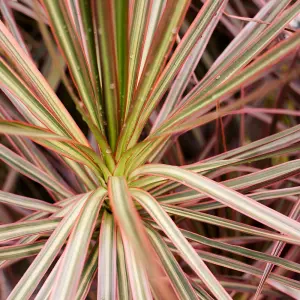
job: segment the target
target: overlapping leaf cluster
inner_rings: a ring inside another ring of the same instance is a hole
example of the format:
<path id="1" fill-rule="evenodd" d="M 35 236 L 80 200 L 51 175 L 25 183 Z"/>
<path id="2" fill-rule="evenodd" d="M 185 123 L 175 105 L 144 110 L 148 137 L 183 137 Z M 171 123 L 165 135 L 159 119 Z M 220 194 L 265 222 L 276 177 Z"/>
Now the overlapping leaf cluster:
<path id="1" fill-rule="evenodd" d="M 299 98 L 299 65 L 298 56 L 300 33 L 289 24 L 300 13 L 300 3 L 287 0 L 253 1 L 239 1 L 234 5 L 226 0 L 208 0 L 196 5 L 187 0 L 142 0 L 120 1 L 66 0 L 18 1 L 0 0 L 2 20 L 0 24 L 0 85 L 2 90 L 0 106 L 0 131 L 3 142 L 0 146 L 0 157 L 9 172 L 0 193 L 1 212 L 0 237 L 1 299 L 169 299 L 245 299 L 262 296 L 269 299 L 288 296 L 296 299 L 300 297 L 300 284 L 295 279 L 300 270 L 297 260 L 300 241 L 299 209 L 300 127 L 297 123 L 298 112 L 280 107 L 285 89 L 291 89 Z M 199 143 L 202 126 L 215 120 L 223 132 L 214 135 L 203 151 L 210 151 L 221 136 L 226 151 L 226 140 L 223 119 L 238 118 L 243 126 L 246 113 L 258 116 L 271 126 L 270 134 L 258 140 L 208 158 L 187 165 L 178 138 L 190 130 L 194 135 L 194 144 Z M 215 61 L 208 59 L 207 46 L 220 26 L 224 26 L 231 36 L 231 42 Z M 41 64 L 31 48 L 33 40 L 19 25 L 24 15 L 37 26 L 42 44 L 47 53 Z M 11 185 L 19 174 L 35 182 L 31 197 L 25 190 L 23 195 L 11 193 Z M 247 106 L 275 92 L 278 96 L 275 109 Z M 9 282 L 8 272 L 14 264 L 30 263 L 20 279 Z M 267 113 L 295 115 L 288 127 L 274 117 L 270 119 Z M 281 164 L 259 168 L 251 162 L 272 161 L 279 156 L 286 158 Z M 194 73 L 202 58 L 206 63 L 208 70 L 201 78 Z M 67 96 L 60 99 L 55 92 L 60 84 L 65 87 Z M 65 106 L 71 104 L 78 110 L 75 116 Z M 232 16 L 236 9 L 246 16 L 240 18 Z M 250 247 L 255 241 L 264 247 Z M 248 10 L 257 14 L 247 18 Z"/>

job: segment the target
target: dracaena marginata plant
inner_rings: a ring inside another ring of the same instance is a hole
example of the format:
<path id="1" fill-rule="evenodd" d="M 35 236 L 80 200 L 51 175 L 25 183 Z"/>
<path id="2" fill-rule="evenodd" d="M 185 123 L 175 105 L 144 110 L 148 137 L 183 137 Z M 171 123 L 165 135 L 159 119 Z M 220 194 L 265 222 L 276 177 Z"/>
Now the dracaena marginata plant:
<path id="1" fill-rule="evenodd" d="M 1 91 L 0 109 L 1 157 L 0 226 L 0 298 L 13 300 L 38 299 L 138 299 L 300 299 L 299 264 L 300 225 L 297 221 L 300 208 L 299 193 L 300 149 L 299 101 L 299 56 L 300 34 L 294 24 L 300 9 L 300 1 L 280 0 L 231 1 L 223 0 L 130 0 L 126 1 L 60 0 L 0 0 L 1 11 L 0 34 L 0 81 Z"/>

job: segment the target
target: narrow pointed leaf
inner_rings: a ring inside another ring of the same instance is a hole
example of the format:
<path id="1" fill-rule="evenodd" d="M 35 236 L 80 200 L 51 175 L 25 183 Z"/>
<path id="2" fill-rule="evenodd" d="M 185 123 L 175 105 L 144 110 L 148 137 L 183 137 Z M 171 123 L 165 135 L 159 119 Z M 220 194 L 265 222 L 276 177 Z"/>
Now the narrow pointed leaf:
<path id="1" fill-rule="evenodd" d="M 53 178 L 38 168 L 10 150 L 4 146 L 0 144 L 0 159 L 4 161 L 12 167 L 17 170 L 21 173 L 35 181 L 43 185 L 53 191 L 64 197 L 68 197 L 72 196 L 72 192 L 63 186 Z"/>
<path id="2" fill-rule="evenodd" d="M 76 204 L 72 209 L 68 215 L 62 220 L 50 237 L 43 248 L 27 270 L 21 279 L 15 287 L 7 299 L 11 300 L 20 300 L 29 299 L 32 294 L 38 285 L 43 276 L 49 268 L 65 242 L 80 213 L 81 210 L 89 195 L 89 194 L 82 197 Z"/>
<path id="3" fill-rule="evenodd" d="M 182 256 L 194 271 L 205 284 L 214 295 L 219 299 L 232 299 L 223 288 L 208 268 L 199 257 L 193 248 L 189 243 L 183 236 L 178 228 L 168 215 L 160 206 L 157 201 L 153 198 L 147 193 L 141 190 L 131 190 L 133 195 L 161 227 L 168 237 L 169 237 L 180 252 Z"/>
<path id="4" fill-rule="evenodd" d="M 147 266 L 147 273 L 153 289 L 161 297 L 167 297 L 174 294 L 174 293 L 170 286 L 166 285 L 162 286 L 160 279 L 164 277 L 164 272 L 158 264 L 156 260 L 155 252 L 148 238 L 140 217 L 137 212 L 130 194 L 124 177 L 113 176 L 109 178 L 108 190 L 113 212 L 118 224 L 122 229 L 122 233 L 128 240 L 131 245 L 130 246 L 133 250 L 139 262 L 143 265 Z"/>
<path id="5" fill-rule="evenodd" d="M 11 193 L 0 191 L 0 202 L 2 203 L 6 203 L 6 204 L 19 206 L 24 208 L 32 210 L 43 211 L 53 213 L 58 211 L 59 209 L 58 207 L 41 200 L 31 198 L 18 195 Z"/>
<path id="6" fill-rule="evenodd" d="M 186 102 L 182 107 L 178 107 L 177 112 L 159 128 L 159 131 L 166 131 L 166 128 L 171 128 L 168 126 L 174 126 L 172 119 L 177 123 L 180 123 L 188 117 L 194 114 L 206 105 L 210 105 L 220 98 L 237 90 L 242 85 L 254 79 L 257 73 L 258 74 L 267 68 L 271 67 L 281 58 L 296 50 L 300 40 L 300 34 L 296 33 L 291 37 L 265 53 L 238 74 L 228 79 L 224 83 L 212 90 L 198 97 L 195 96 L 190 102 Z"/>
<path id="7" fill-rule="evenodd" d="M 130 290 L 129 275 L 126 266 L 126 260 L 124 247 L 120 231 L 118 229 L 117 234 L 117 271 L 118 291 L 121 299 L 127 300 L 131 299 L 130 296 Z"/>
<path id="8" fill-rule="evenodd" d="M 145 268 L 138 259 L 138 258 L 135 254 L 133 249 L 130 245 L 126 237 L 123 237 L 125 254 L 126 263 L 126 267 L 128 274 L 131 290 L 132 298 L 135 300 L 143 299 L 147 300 L 151 300 L 153 299 L 150 287 Z"/>
<path id="9" fill-rule="evenodd" d="M 177 292 L 181 299 L 186 299 L 188 300 L 193 299 L 197 299 L 196 295 L 191 286 L 186 275 L 185 275 L 180 266 L 167 246 L 163 241 L 161 237 L 152 229 L 148 228 L 148 233 L 155 248 L 163 263 L 168 275 L 170 278 Z"/>
<path id="10" fill-rule="evenodd" d="M 139 70 L 140 65 L 143 51 L 145 35 L 147 28 L 153 0 L 142 0 L 140 1 L 135 1 L 134 4 L 131 29 L 130 35 L 129 52 L 128 80 L 128 88 L 126 102 L 126 114 L 127 116 L 130 107 L 135 90 L 137 86 Z"/>
<path id="11" fill-rule="evenodd" d="M 116 31 L 116 44 L 118 68 L 118 73 L 120 98 L 120 114 L 121 122 L 125 121 L 126 114 L 125 112 L 127 104 L 126 95 L 128 87 L 128 79 L 130 75 L 130 72 L 128 72 L 128 60 L 129 30 L 129 6 L 128 2 L 115 0 L 114 3 Z"/>
<path id="12" fill-rule="evenodd" d="M 207 43 L 210 36 L 220 17 L 222 12 L 226 5 L 227 0 L 211 0 L 205 2 L 195 19 L 189 28 L 189 31 L 184 36 L 164 70 L 154 88 L 146 105 L 146 109 L 143 113 L 143 119 L 144 123 L 149 116 L 154 107 L 155 107 L 172 80 L 179 71 L 185 61 L 190 53 L 197 43 L 198 41 L 203 40 L 202 48 Z M 214 27 L 210 28 L 209 25 L 214 23 Z M 208 35 L 206 31 L 210 33 Z"/>
<path id="13" fill-rule="evenodd" d="M 37 254 L 41 250 L 45 243 L 43 242 L 38 242 L 34 243 L 20 245 L 3 247 L 0 248 L 0 261 L 7 260 L 29 257 Z"/>
<path id="14" fill-rule="evenodd" d="M 248 257 L 252 259 L 258 260 L 262 260 L 270 263 L 271 262 L 278 266 L 300 273 L 300 264 L 294 263 L 296 262 L 291 262 L 285 259 L 279 258 L 263 253 L 242 247 L 231 245 L 207 238 L 194 233 L 190 232 L 186 230 L 181 230 L 182 234 L 187 238 L 205 245 L 217 248 L 226 251 L 240 255 Z"/>
<path id="15" fill-rule="evenodd" d="M 99 239 L 99 246 L 98 279 L 98 299 L 116 299 L 116 288 L 117 284 L 116 269 L 116 230 L 113 217 L 110 213 L 104 212 L 101 224 L 101 229 Z"/>
<path id="16" fill-rule="evenodd" d="M 50 273 L 35 297 L 35 300 L 41 300 L 48 299 L 50 295 L 55 279 L 56 278 L 60 263 L 62 259 L 61 257 L 60 257 L 53 268 L 52 269 Z"/>
<path id="17" fill-rule="evenodd" d="M 135 171 L 135 174 L 153 174 L 166 176 L 182 183 L 217 200 L 230 207 L 274 229 L 293 237 L 298 238 L 300 237 L 300 228 L 299 223 L 276 211 L 239 193 L 203 176 L 182 169 L 177 167 L 169 166 L 166 168 L 162 165 L 147 165 Z"/>
<path id="18" fill-rule="evenodd" d="M 170 50 L 175 40 L 175 35 L 177 32 L 188 7 L 190 1 L 186 0 L 181 0 L 177 1 L 167 1 L 161 20 L 156 31 L 161 33 L 161 38 L 155 40 L 150 47 L 148 55 L 138 88 L 134 96 L 135 98 L 135 102 L 131 114 L 126 123 L 126 127 L 122 130 L 117 152 L 117 159 L 119 159 L 121 155 L 127 148 L 129 140 L 138 120 L 143 107 L 146 102 L 148 96 L 151 88 L 160 71 L 162 66 L 166 60 L 168 51 Z"/>
<path id="19" fill-rule="evenodd" d="M 42 219 L 42 220 L 18 222 L 9 224 L 1 225 L 0 226 L 0 242 L 6 241 L 22 237 L 39 233 L 43 233 L 52 231 L 57 228 L 57 227 L 59 223 L 59 219 Z"/>
<path id="20" fill-rule="evenodd" d="M 87 145 L 87 141 L 83 134 L 78 127 L 68 112 L 58 99 L 56 95 L 31 59 L 26 54 L 18 44 L 1 21 L 0 22 L 0 47 L 11 60 L 10 61 L 14 63 L 14 67 L 24 76 L 22 77 L 27 79 L 29 84 L 38 94 L 42 100 L 42 104 L 46 104 L 49 105 L 54 113 L 59 119 L 64 126 L 68 130 L 69 134 L 75 135 L 78 140 L 79 141 Z"/>
<path id="21" fill-rule="evenodd" d="M 113 25 L 113 18 L 112 1 L 96 1 L 95 5 L 97 24 L 97 29 L 96 33 L 98 34 L 99 41 L 101 73 L 103 91 L 107 124 L 107 129 L 111 148 L 113 152 L 115 151 L 117 139 L 119 132 L 119 91 L 117 72 L 117 63 L 115 43 Z"/>
<path id="22" fill-rule="evenodd" d="M 99 126 L 102 130 L 102 125 L 97 112 L 94 92 L 89 75 L 85 59 L 77 37 L 71 24 L 67 11 L 66 3 L 55 0 L 43 0 L 54 32 L 68 64 L 73 78 L 76 83 L 80 96 L 89 113 L 93 122 Z"/>
<path id="23" fill-rule="evenodd" d="M 75 299 L 77 300 L 81 300 L 86 299 L 86 295 L 88 294 L 89 290 L 97 270 L 98 262 L 98 258 L 99 248 L 98 244 L 95 244 L 95 245 L 91 251 L 84 267 L 81 277 L 79 285 Z"/>
<path id="24" fill-rule="evenodd" d="M 106 190 L 102 188 L 99 188 L 89 196 L 81 211 L 79 216 L 78 216 L 62 258 L 57 276 L 53 288 L 50 299 L 74 299 L 79 283 L 80 278 L 89 244 L 99 211 L 106 195 Z"/>
<path id="25" fill-rule="evenodd" d="M 256 227 L 245 224 L 227 219 L 219 217 L 204 213 L 199 212 L 184 208 L 179 208 L 174 206 L 166 205 L 162 205 L 163 209 L 170 214 L 172 214 L 184 217 L 190 219 L 222 227 L 254 235 L 263 237 L 272 240 L 276 240 L 285 241 L 292 244 L 299 245 L 300 243 L 298 238 L 291 238 L 291 237 L 276 233 Z"/>

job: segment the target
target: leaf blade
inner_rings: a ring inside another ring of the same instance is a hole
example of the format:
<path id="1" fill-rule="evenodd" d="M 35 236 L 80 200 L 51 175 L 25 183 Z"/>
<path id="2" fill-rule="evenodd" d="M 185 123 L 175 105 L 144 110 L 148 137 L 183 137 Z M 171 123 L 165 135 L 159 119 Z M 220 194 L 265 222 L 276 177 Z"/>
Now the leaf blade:
<path id="1" fill-rule="evenodd" d="M 228 188 L 205 177 L 182 169 L 178 167 L 170 166 L 167 168 L 163 165 L 147 165 L 135 171 L 135 174 L 149 174 L 163 175 L 185 184 L 196 190 L 205 194 L 242 213 L 247 215 L 256 220 L 279 231 L 296 238 L 300 238 L 300 228 L 297 222 L 271 209 L 266 206 Z M 283 222 L 278 222 L 279 219 Z"/>
<path id="2" fill-rule="evenodd" d="M 208 268 L 199 257 L 193 248 L 183 236 L 180 231 L 167 214 L 154 199 L 147 193 L 141 190 L 131 190 L 133 195 L 146 210 L 161 227 L 166 234 L 171 239 L 174 244 L 178 249 L 183 257 L 189 264 L 194 271 L 205 284 L 214 295 L 218 299 L 232 299 L 228 294 L 223 288 Z"/>
<path id="3" fill-rule="evenodd" d="M 55 282 L 51 294 L 50 299 L 74 299 L 79 283 L 81 273 L 84 265 L 84 261 L 93 230 L 101 206 L 107 193 L 105 189 L 99 188 L 89 196 L 82 209 L 70 236 L 68 243 L 63 255 Z"/>
<path id="4" fill-rule="evenodd" d="M 42 277 L 50 266 L 53 261 L 57 255 L 59 251 L 65 242 L 81 210 L 81 209 L 89 195 L 87 194 L 82 197 L 71 210 L 67 216 L 62 220 L 48 240 L 43 248 L 20 280 L 11 293 L 8 298 L 10 300 L 20 300 L 29 299 L 34 290 L 37 286 Z"/>
<path id="5" fill-rule="evenodd" d="M 99 239 L 99 251 L 98 274 L 98 299 L 115 299 L 116 295 L 117 278 L 116 275 L 116 230 L 114 222 L 113 216 L 107 212 L 104 212 L 101 224 L 101 229 Z"/>

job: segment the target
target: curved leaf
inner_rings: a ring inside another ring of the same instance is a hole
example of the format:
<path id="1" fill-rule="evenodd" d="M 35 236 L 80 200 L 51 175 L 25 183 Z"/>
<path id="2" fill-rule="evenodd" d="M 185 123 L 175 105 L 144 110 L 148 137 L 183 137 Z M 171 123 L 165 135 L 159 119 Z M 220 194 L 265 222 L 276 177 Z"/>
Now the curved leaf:
<path id="1" fill-rule="evenodd" d="M 276 211 L 239 193 L 205 177 L 183 169 L 178 167 L 170 166 L 166 167 L 163 165 L 146 165 L 136 170 L 134 175 L 144 174 L 148 174 L 164 176 L 170 178 L 182 183 L 200 192 L 202 192 L 208 196 L 260 222 L 285 234 L 296 238 L 300 238 L 300 227 L 299 223 Z"/>
<path id="2" fill-rule="evenodd" d="M 7 300 L 20 300 L 29 299 L 31 295 L 34 291 L 38 285 L 43 276 L 49 268 L 62 247 L 69 235 L 78 217 L 83 206 L 87 200 L 89 194 L 83 196 L 72 208 L 68 215 L 65 217 L 63 219 L 56 228 L 48 240 L 43 248 L 22 277 L 9 296 Z"/>
<path id="3" fill-rule="evenodd" d="M 178 249 L 182 256 L 199 277 L 205 284 L 214 295 L 218 299 L 232 299 L 223 288 L 208 268 L 199 257 L 193 248 L 183 236 L 178 228 L 168 215 L 158 203 L 158 202 L 147 193 L 141 190 L 131 190 L 133 195 L 161 227 L 166 234 L 171 240 Z M 185 291 L 185 296 L 188 300 L 188 293 L 187 295 Z"/>
<path id="4" fill-rule="evenodd" d="M 107 191 L 103 188 L 99 188 L 89 196 L 80 212 L 78 216 L 73 230 L 72 231 L 65 250 L 63 254 L 59 269 L 58 270 L 58 274 L 55 280 L 50 299 L 74 299 L 76 294 L 85 259 L 92 234 L 96 221 L 98 217 L 98 213 L 106 195 Z"/>
<path id="5" fill-rule="evenodd" d="M 116 230 L 113 217 L 111 214 L 105 211 L 102 218 L 100 234 L 99 239 L 99 251 L 98 274 L 98 299 L 116 299 L 116 288 L 117 284 L 116 269 Z"/>
<path id="6" fill-rule="evenodd" d="M 49 175 L 35 166 L 4 146 L 0 144 L 0 159 L 2 160 L 15 169 L 26 176 L 39 183 L 51 190 L 58 193 L 60 195 L 66 197 L 70 197 L 74 194 L 66 188 Z"/>

